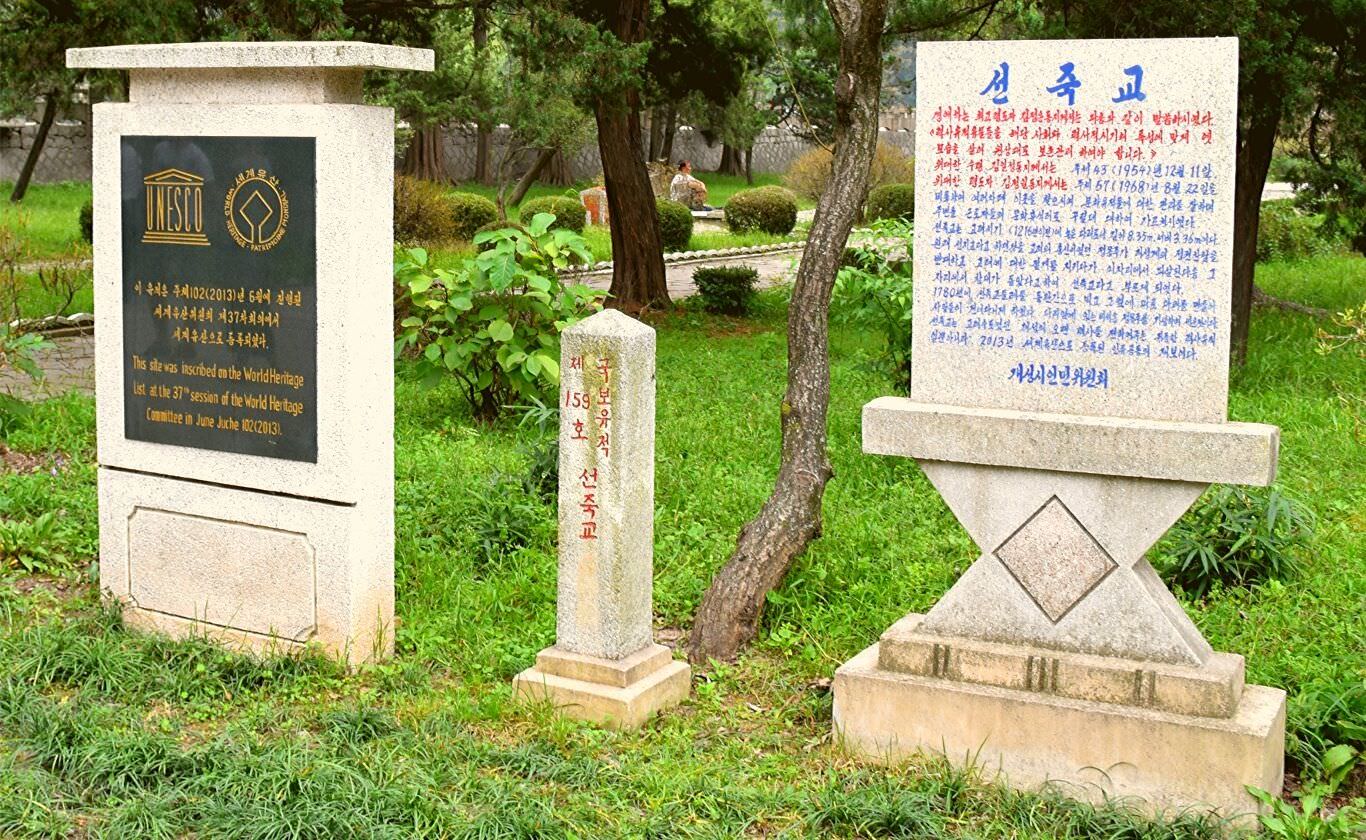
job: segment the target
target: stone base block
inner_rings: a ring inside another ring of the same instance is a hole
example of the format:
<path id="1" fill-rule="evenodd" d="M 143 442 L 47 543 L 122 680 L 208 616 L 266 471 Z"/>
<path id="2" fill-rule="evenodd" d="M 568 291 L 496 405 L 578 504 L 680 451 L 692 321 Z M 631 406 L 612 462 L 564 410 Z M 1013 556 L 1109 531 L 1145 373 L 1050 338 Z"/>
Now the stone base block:
<path id="1" fill-rule="evenodd" d="M 874 644 L 840 667 L 834 678 L 834 727 L 845 747 L 874 760 L 892 762 L 918 752 L 943 755 L 959 766 L 970 764 L 1018 790 L 1055 786 L 1065 795 L 1090 800 L 1139 799 L 1150 812 L 1204 808 L 1231 817 L 1255 813 L 1259 804 L 1244 791 L 1247 784 L 1279 794 L 1282 786 L 1285 712 L 1285 692 L 1256 685 L 1246 686 L 1230 719 L 1202 717 L 1074 699 L 885 670 L 879 666 L 880 644 Z"/>
<path id="2" fill-rule="evenodd" d="M 674 661 L 668 647 L 653 644 L 622 660 L 607 660 L 561 650 L 553 646 L 538 653 L 537 665 L 518 674 L 514 679 L 515 691 L 524 698 L 536 701 L 550 700 L 562 714 L 618 729 L 636 729 L 657 712 L 676 705 L 689 695 L 691 683 L 691 668 L 686 662 Z"/>
<path id="3" fill-rule="evenodd" d="M 878 666 L 887 671 L 1049 694 L 1072 699 L 1151 708 L 1178 714 L 1228 718 L 1236 712 L 1244 685 L 1244 659 L 1239 655 L 1215 652 L 1202 666 L 1186 666 L 1066 652 L 1027 645 L 1010 645 L 921 632 L 922 615 L 912 613 L 899 621 L 881 635 Z"/>
<path id="4" fill-rule="evenodd" d="M 99 469 L 100 577 L 102 589 L 122 604 L 128 624 L 180 637 L 201 636 L 259 653 L 288 653 L 311 644 L 352 665 L 388 656 L 393 645 L 392 508 L 388 497 L 347 505 L 220 486 L 104 467 Z"/>

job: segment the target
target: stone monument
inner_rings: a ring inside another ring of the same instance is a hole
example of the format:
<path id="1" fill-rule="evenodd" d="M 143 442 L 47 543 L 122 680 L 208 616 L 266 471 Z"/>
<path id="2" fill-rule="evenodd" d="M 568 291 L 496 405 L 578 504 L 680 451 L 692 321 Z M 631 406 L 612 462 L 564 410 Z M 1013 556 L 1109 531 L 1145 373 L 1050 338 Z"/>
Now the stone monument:
<path id="1" fill-rule="evenodd" d="M 68 50 L 68 67 L 129 70 L 129 101 L 94 106 L 94 260 L 101 587 L 122 603 L 129 623 L 178 635 L 203 634 L 259 650 L 286 650 L 312 642 L 353 664 L 388 654 L 393 636 L 392 111 L 361 104 L 364 68 L 432 70 L 432 52 L 358 42 L 148 44 Z"/>
<path id="2" fill-rule="evenodd" d="M 845 745 L 882 760 L 923 749 L 1003 775 L 1010 785 L 1031 788 L 1051 782 L 1082 798 L 1137 797 L 1155 808 L 1213 807 L 1231 816 L 1257 808 L 1245 784 L 1278 793 L 1282 783 L 1285 693 L 1245 683 L 1242 656 L 1214 652 L 1145 559 L 1145 552 L 1212 482 L 1269 485 L 1274 479 L 1279 430 L 1271 426 L 1226 422 L 1238 42 L 1222 39 L 923 43 L 919 44 L 913 366 L 911 399 L 881 397 L 863 408 L 864 451 L 915 458 L 983 553 L 927 615 L 909 614 L 836 672 L 834 721 Z"/>
<path id="3" fill-rule="evenodd" d="M 515 676 L 517 692 L 530 699 L 548 699 L 570 716 L 620 728 L 637 728 L 657 711 L 682 701 L 690 690 L 691 667 L 673 659 L 670 649 L 652 641 L 652 583 L 654 459 L 655 330 L 620 312 L 608 308 L 570 327 L 562 333 L 560 425 L 557 644 L 538 653 L 535 666 Z"/>

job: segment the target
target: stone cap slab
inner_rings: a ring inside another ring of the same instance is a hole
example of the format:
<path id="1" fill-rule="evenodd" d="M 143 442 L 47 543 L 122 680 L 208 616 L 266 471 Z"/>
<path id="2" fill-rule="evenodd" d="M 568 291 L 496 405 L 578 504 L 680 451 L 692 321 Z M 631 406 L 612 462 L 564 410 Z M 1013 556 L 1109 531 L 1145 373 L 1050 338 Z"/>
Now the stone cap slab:
<path id="1" fill-rule="evenodd" d="M 305 67 L 431 71 L 434 67 L 434 54 L 431 50 L 372 43 L 345 41 L 312 41 L 308 42 L 216 42 L 124 45 L 67 49 L 67 67 L 101 69 L 252 68 L 288 68 Z"/>
<path id="2" fill-rule="evenodd" d="M 896 397 L 882 397 L 865 404 L 863 411 L 863 452 L 916 459 L 1192 482 L 1268 486 L 1275 480 L 1280 429 L 1271 425 L 1244 423 L 1199 423 L 1042 413 L 924 403 Z"/>

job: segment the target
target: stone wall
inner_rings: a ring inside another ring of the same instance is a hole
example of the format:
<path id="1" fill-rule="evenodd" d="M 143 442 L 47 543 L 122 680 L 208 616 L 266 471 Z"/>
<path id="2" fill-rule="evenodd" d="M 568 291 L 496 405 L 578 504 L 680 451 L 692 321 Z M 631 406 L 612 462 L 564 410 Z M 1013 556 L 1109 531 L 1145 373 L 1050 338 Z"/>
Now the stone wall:
<path id="1" fill-rule="evenodd" d="M 34 171 L 33 182 L 46 183 L 66 181 L 88 181 L 91 177 L 91 144 L 88 121 L 60 120 L 52 125 Z M 0 121 L 0 181 L 16 181 L 39 129 L 37 122 L 21 120 Z"/>
<path id="2" fill-rule="evenodd" d="M 785 127 L 769 127 L 760 135 L 753 149 L 753 171 L 757 173 L 783 173 L 791 162 L 815 146 Z M 453 124 L 445 129 L 444 152 L 447 175 L 453 180 L 464 181 L 474 178 L 476 134 L 473 125 Z M 697 172 L 714 171 L 719 164 L 723 148 L 720 143 L 708 144 L 702 133 L 685 125 L 677 131 L 673 145 L 672 160 L 689 159 Z M 914 150 L 914 114 L 888 114 L 882 121 L 879 140 L 897 147 L 910 156 Z M 592 180 L 603 171 L 596 144 L 588 144 L 569 157 L 568 164 L 574 180 Z M 496 128 L 493 133 L 491 159 L 496 164 L 505 149 L 509 131 Z M 523 152 L 512 167 L 514 176 L 521 175 L 534 159 L 534 152 Z"/>

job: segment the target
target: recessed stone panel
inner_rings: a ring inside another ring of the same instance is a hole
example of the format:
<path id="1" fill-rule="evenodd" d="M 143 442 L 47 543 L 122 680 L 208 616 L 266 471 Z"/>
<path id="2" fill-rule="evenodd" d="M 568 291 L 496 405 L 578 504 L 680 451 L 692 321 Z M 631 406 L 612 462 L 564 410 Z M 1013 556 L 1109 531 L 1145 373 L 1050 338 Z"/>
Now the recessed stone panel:
<path id="1" fill-rule="evenodd" d="M 994 554 L 1050 620 L 1056 623 L 1117 566 L 1115 562 L 1062 502 L 1055 495 L 998 547 Z"/>
<path id="2" fill-rule="evenodd" d="M 306 641 L 316 629 L 315 551 L 305 534 L 271 528 L 139 507 L 128 518 L 129 597 L 140 608 L 229 628 L 298 641 Z"/>

